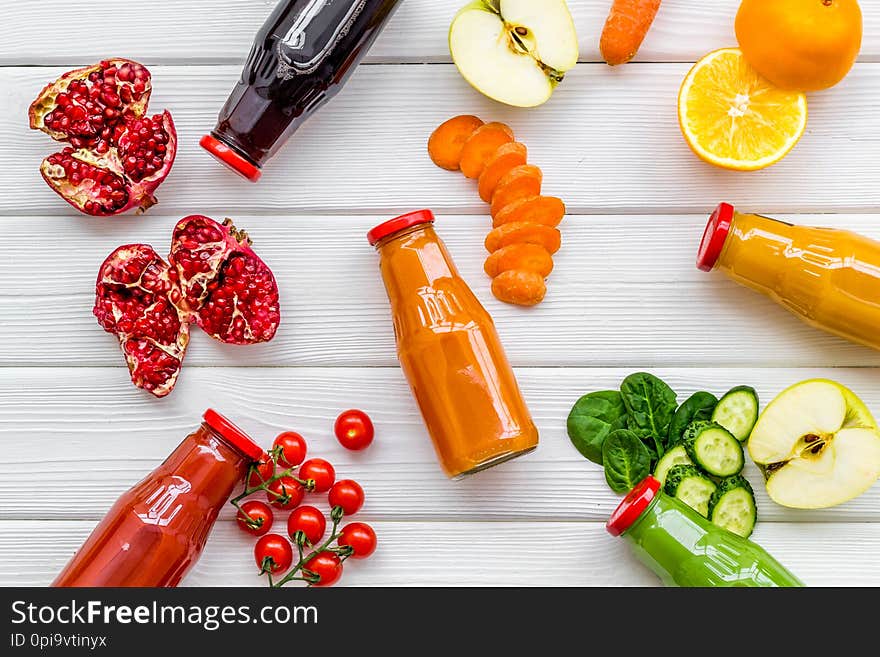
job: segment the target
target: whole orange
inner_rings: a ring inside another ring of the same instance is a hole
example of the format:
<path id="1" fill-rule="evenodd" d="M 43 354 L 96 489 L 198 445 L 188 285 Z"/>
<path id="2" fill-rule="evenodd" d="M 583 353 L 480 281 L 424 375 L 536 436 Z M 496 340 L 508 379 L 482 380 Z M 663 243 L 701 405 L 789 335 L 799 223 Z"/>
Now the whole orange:
<path id="1" fill-rule="evenodd" d="M 741 49 L 748 62 L 765 77 L 778 86 L 788 90 L 815 91 L 833 86 L 844 78 L 856 60 L 861 46 L 862 32 L 862 15 L 857 0 L 743 0 L 736 18 L 736 34 Z"/>

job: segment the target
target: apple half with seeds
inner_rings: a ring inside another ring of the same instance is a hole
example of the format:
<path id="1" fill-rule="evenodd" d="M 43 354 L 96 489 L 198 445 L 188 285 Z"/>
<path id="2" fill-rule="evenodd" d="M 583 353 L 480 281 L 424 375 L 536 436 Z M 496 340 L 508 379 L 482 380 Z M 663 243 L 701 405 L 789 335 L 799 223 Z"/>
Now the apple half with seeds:
<path id="1" fill-rule="evenodd" d="M 793 385 L 778 395 L 761 414 L 748 440 L 748 451 L 755 462 L 764 471 L 768 496 L 779 504 L 791 508 L 814 509 L 831 507 L 855 498 L 871 487 L 880 476 L 880 434 L 875 420 L 865 405 L 851 390 L 836 382 L 823 379 L 812 379 Z"/>
<path id="2" fill-rule="evenodd" d="M 546 102 L 566 72 L 576 65 L 579 53 L 577 36 L 572 17 L 564 0 L 476 0 L 458 11 L 450 27 L 449 42 L 452 59 L 465 79 L 480 92 L 497 101 L 518 107 L 533 107 Z"/>

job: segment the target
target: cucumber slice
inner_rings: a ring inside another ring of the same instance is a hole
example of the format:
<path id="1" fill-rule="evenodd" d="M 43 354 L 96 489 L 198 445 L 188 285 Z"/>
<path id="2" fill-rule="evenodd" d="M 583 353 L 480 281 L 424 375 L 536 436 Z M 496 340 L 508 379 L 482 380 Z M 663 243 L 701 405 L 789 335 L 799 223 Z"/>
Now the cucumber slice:
<path id="1" fill-rule="evenodd" d="M 699 470 L 695 465 L 675 465 L 670 470 L 667 476 L 664 489 L 666 493 L 678 499 L 695 510 L 703 516 L 708 517 L 709 502 L 717 487 L 715 483 Z"/>
<path id="2" fill-rule="evenodd" d="M 683 443 L 690 459 L 698 466 L 710 474 L 719 477 L 726 477 L 738 474 L 742 471 L 744 464 L 744 457 L 742 445 L 729 431 L 719 424 L 713 422 L 700 421 L 690 424 L 685 432 Z"/>
<path id="3" fill-rule="evenodd" d="M 744 477 L 737 475 L 721 481 L 709 500 L 709 520 L 714 524 L 745 538 L 749 537 L 752 533 L 757 519 L 757 513 L 753 490 L 749 483 Z"/>
<path id="4" fill-rule="evenodd" d="M 685 447 L 682 445 L 677 445 L 666 452 L 662 458 L 658 462 L 654 472 L 654 476 L 660 483 L 661 487 L 665 485 L 666 480 L 669 470 L 676 465 L 693 465 L 693 463 L 687 454 Z"/>
<path id="5" fill-rule="evenodd" d="M 741 442 L 747 439 L 756 423 L 759 413 L 759 403 L 756 391 L 748 386 L 737 386 L 728 391 L 721 399 L 713 411 L 711 420 L 719 424 L 728 430 Z"/>

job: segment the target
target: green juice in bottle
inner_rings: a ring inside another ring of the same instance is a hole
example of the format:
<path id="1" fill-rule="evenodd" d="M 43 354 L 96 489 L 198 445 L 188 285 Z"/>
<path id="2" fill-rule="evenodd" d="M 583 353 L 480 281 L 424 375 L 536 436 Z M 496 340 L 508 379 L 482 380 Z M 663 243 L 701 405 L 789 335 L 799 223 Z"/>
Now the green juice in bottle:
<path id="1" fill-rule="evenodd" d="M 639 560 L 659 576 L 665 585 L 688 587 L 740 586 L 757 587 L 802 587 L 803 583 L 756 543 L 715 525 L 682 502 L 661 492 L 659 480 L 649 476 L 637 485 L 624 499 L 609 519 L 606 528 L 612 535 L 621 536 L 630 544 Z"/>

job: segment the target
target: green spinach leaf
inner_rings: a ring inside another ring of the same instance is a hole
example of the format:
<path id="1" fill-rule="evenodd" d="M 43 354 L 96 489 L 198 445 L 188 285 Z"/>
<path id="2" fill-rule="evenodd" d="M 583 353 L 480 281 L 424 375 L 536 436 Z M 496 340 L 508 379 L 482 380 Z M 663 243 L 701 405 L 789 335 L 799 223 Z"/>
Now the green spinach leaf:
<path id="1" fill-rule="evenodd" d="M 581 397 L 574 405 L 567 419 L 567 431 L 573 445 L 583 456 L 599 465 L 603 465 L 602 446 L 610 433 L 626 427 L 626 411 L 620 392 L 612 390 L 589 393 Z"/>
<path id="2" fill-rule="evenodd" d="M 627 428 L 635 433 L 643 440 L 651 439 L 656 458 L 662 458 L 668 434 L 669 426 L 677 406 L 677 397 L 675 392 L 662 380 L 648 373 L 634 373 L 625 378 L 621 385 L 621 394 L 628 414 Z"/>
<path id="3" fill-rule="evenodd" d="M 680 441 L 687 426 L 693 421 L 711 420 L 712 413 L 718 402 L 717 397 L 709 392 L 701 391 L 695 393 L 684 402 L 676 411 L 670 423 L 666 447 L 670 448 Z"/>
<path id="4" fill-rule="evenodd" d="M 602 450 L 606 482 L 615 493 L 625 493 L 632 489 L 639 482 L 651 473 L 651 455 L 648 449 L 637 434 L 632 431 L 622 429 L 611 432 L 604 442 Z"/>

